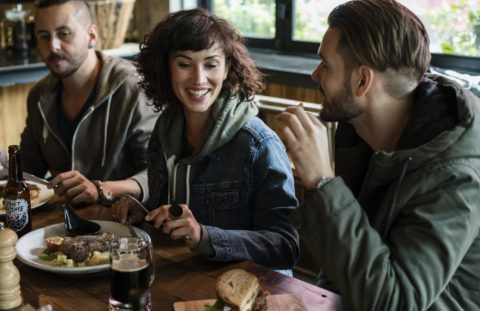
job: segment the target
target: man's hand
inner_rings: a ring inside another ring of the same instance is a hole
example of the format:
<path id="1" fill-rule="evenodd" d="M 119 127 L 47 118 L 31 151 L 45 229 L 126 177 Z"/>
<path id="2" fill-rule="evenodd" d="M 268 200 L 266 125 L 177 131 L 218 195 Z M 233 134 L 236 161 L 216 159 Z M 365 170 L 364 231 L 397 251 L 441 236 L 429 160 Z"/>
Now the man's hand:
<path id="1" fill-rule="evenodd" d="M 56 194 L 60 196 L 65 196 L 66 200 L 70 202 L 75 204 L 82 203 L 94 203 L 98 201 L 99 195 L 95 185 L 87 178 L 77 171 L 69 171 L 57 175 L 50 181 L 51 185 L 49 187 L 54 189 Z"/>
<path id="2" fill-rule="evenodd" d="M 281 125 L 280 130 L 280 134 L 292 158 L 293 163 L 295 167 L 295 172 L 300 178 L 307 189 L 314 189 L 322 177 L 334 177 L 334 173 L 331 164 L 328 142 L 328 135 L 327 128 L 322 124 L 318 118 L 306 112 L 303 108 L 299 107 L 290 107 L 276 117 Z"/>

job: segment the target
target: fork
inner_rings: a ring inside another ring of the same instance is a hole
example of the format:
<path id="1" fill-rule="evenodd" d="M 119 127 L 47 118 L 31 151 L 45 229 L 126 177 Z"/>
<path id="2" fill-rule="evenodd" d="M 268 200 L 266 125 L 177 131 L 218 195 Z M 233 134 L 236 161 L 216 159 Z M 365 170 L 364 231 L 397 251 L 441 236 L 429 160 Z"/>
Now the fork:
<path id="1" fill-rule="evenodd" d="M 116 200 L 118 200 L 122 198 L 126 198 L 130 199 L 134 202 L 135 202 L 137 206 L 141 208 L 145 213 L 149 213 L 150 211 L 138 200 L 133 196 L 128 194 L 120 194 Z"/>

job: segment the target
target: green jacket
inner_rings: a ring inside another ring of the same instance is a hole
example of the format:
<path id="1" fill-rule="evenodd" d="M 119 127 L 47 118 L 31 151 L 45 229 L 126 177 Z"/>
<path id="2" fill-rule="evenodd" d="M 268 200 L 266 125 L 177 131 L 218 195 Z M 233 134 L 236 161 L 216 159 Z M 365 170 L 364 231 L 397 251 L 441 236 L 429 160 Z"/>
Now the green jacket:
<path id="1" fill-rule="evenodd" d="M 336 165 L 337 177 L 313 193 L 292 217 L 304 242 L 322 268 L 322 273 L 341 294 L 345 309 L 366 310 L 480 310 L 480 100 L 453 82 L 435 75 L 424 79 L 418 87 L 411 117 L 394 152 L 373 152 L 349 125 L 341 124 L 336 135 Z"/>

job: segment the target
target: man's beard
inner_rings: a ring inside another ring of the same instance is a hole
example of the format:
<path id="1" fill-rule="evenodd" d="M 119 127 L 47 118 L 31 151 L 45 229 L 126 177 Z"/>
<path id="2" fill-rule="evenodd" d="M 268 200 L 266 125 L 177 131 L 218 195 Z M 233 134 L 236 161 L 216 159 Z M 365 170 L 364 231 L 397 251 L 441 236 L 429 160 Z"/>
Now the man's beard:
<path id="1" fill-rule="evenodd" d="M 323 103 L 323 107 L 320 113 L 320 116 L 323 121 L 332 122 L 337 122 L 341 121 L 348 122 L 353 118 L 361 114 L 362 112 L 361 108 L 355 103 L 351 89 L 345 82 L 343 89 L 339 91 L 328 100 L 320 86 L 319 87 L 320 92 L 323 98 L 322 105 Z"/>
<path id="2" fill-rule="evenodd" d="M 85 57 L 82 59 L 73 60 L 69 58 L 62 53 L 57 53 L 53 52 L 48 56 L 47 61 L 46 63 L 49 68 L 51 72 L 57 79 L 61 80 L 69 77 L 75 73 L 78 69 L 82 63 L 84 61 Z M 56 72 L 53 65 L 50 65 L 50 61 L 61 60 L 62 60 L 67 62 L 68 66 L 64 71 L 60 72 Z"/>

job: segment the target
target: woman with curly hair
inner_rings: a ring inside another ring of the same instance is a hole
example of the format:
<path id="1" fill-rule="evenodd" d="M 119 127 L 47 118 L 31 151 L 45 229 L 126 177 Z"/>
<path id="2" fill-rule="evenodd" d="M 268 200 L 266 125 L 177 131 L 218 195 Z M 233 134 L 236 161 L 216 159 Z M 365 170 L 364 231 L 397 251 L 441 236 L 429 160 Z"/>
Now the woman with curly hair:
<path id="1" fill-rule="evenodd" d="M 287 218 L 297 206 L 292 173 L 285 149 L 275 133 L 256 116 L 258 109 L 252 97 L 263 89 L 263 77 L 248 54 L 243 37 L 227 22 L 203 9 L 194 9 L 170 14 L 145 37 L 138 59 L 139 72 L 143 77 L 141 85 L 158 110 L 162 111 L 150 140 L 148 152 L 148 169 L 150 198 L 146 204 L 151 211 L 145 216 L 145 221 L 151 221 L 174 240 L 183 238 L 192 251 L 216 261 L 230 261 L 249 260 L 275 269 L 291 269 L 300 254 L 298 234 Z M 143 215 L 125 202 L 113 206 L 115 217 L 122 223 L 139 221 Z M 181 217 L 174 217 L 168 212 L 174 201 L 180 204 L 182 211 Z"/>

